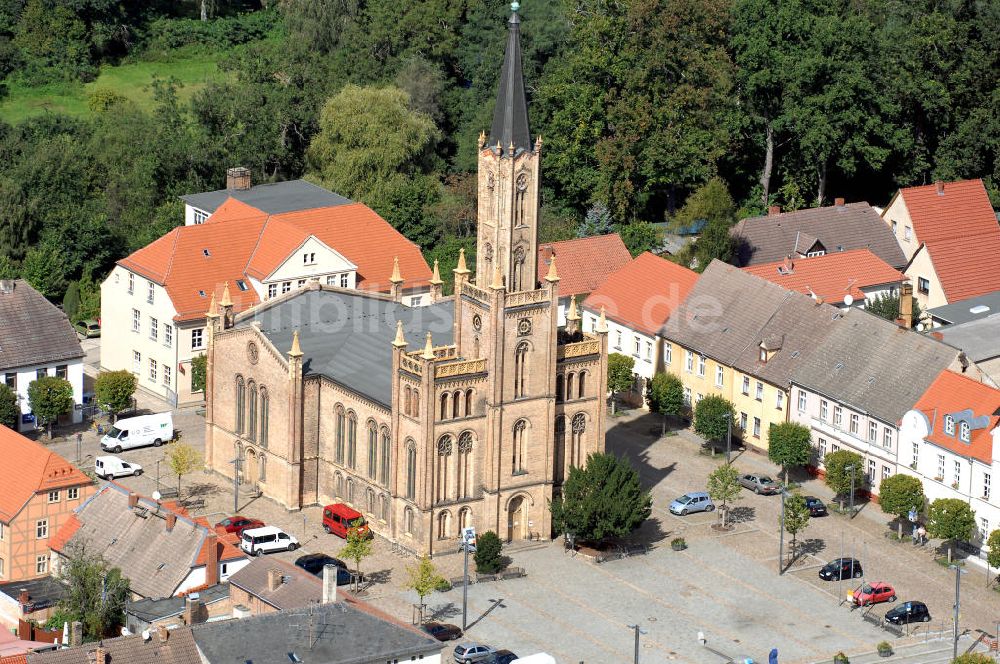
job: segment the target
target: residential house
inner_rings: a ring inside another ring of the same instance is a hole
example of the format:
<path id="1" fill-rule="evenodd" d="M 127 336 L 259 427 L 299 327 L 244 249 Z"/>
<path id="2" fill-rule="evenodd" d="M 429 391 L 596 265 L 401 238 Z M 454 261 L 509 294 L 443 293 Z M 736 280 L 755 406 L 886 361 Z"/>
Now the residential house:
<path id="1" fill-rule="evenodd" d="M 961 324 L 989 317 L 1000 312 L 1000 290 L 983 295 L 963 300 L 955 303 L 929 309 L 926 313 L 932 327 Z"/>
<path id="2" fill-rule="evenodd" d="M 932 336 L 958 349 L 986 375 L 984 382 L 1000 387 L 1000 317 L 995 315 L 958 324 L 939 327 L 929 332 Z"/>
<path id="3" fill-rule="evenodd" d="M 989 533 L 1000 525 L 1000 499 L 992 487 L 992 478 L 1000 475 L 1000 391 L 956 372 L 946 371 L 940 373 L 909 410 L 900 419 L 899 472 L 915 476 L 921 479 L 927 499 L 952 498 L 968 503 L 976 513 L 979 541 L 984 542 Z"/>
<path id="4" fill-rule="evenodd" d="M 22 279 L 0 281 L 0 340 L 0 372 L 4 382 L 18 397 L 21 416 L 18 427 L 19 432 L 36 429 L 36 421 L 28 402 L 28 388 L 30 383 L 43 376 L 57 376 L 68 380 L 73 388 L 74 409 L 63 417 L 61 421 L 77 423 L 82 420 L 83 388 L 83 352 L 77 335 L 64 313 Z"/>
<path id="5" fill-rule="evenodd" d="M 885 223 L 891 230 L 908 260 L 904 271 L 915 285 L 915 296 L 922 309 L 928 310 L 1000 290 L 1000 228 L 982 180 L 976 179 L 900 189 L 882 214 Z"/>
<path id="6" fill-rule="evenodd" d="M 50 542 L 53 555 L 53 568 L 59 568 L 63 560 L 72 556 L 77 545 L 92 551 L 98 551 L 111 566 L 119 568 L 129 581 L 134 598 L 163 598 L 224 581 L 248 563 L 248 559 L 236 545 L 236 537 L 217 533 L 204 519 L 192 519 L 184 509 L 175 504 L 163 503 L 142 497 L 113 482 L 106 484 L 83 504 L 57 532 Z"/>
<path id="7" fill-rule="evenodd" d="M 845 449 L 861 454 L 868 482 L 867 490 L 876 495 L 880 481 L 896 472 L 899 438 L 898 423 L 940 373 L 950 366 L 961 370 L 962 359 L 958 350 L 937 340 L 902 327 L 858 308 L 842 311 L 842 319 L 794 372 L 790 419 L 810 428 L 817 455 L 817 467 L 822 468 L 822 458 L 829 452 Z"/>
<path id="8" fill-rule="evenodd" d="M 256 558 L 230 578 L 230 599 L 235 611 L 248 611 L 251 616 L 285 610 L 305 608 L 311 605 L 337 601 L 336 571 L 330 579 L 323 579 L 289 563 L 276 558 Z"/>
<path id="9" fill-rule="evenodd" d="M 889 265 L 868 249 L 863 248 L 804 259 L 795 259 L 788 257 L 781 261 L 758 264 L 744 268 L 744 270 L 788 289 L 820 298 L 834 306 L 843 307 L 855 306 L 863 308 L 867 303 L 884 295 L 896 295 L 905 277 L 902 273 Z"/>
<path id="10" fill-rule="evenodd" d="M 709 394 L 720 395 L 734 404 L 738 419 L 733 430 L 751 447 L 762 450 L 767 448 L 769 426 L 787 421 L 790 377 L 808 354 L 818 347 L 842 314 L 837 308 L 777 285 L 719 261 L 713 261 L 697 281 L 680 307 L 661 329 L 660 335 L 664 341 L 664 366 L 682 379 L 688 401 L 693 405 Z"/>
<path id="11" fill-rule="evenodd" d="M 37 624 L 44 624 L 54 612 L 58 604 L 68 593 L 68 586 L 50 575 L 34 579 L 8 582 L 0 585 L 0 626 L 9 629 L 16 629 L 20 622 L 33 622 Z"/>
<path id="12" fill-rule="evenodd" d="M 26 654 L 30 652 L 55 650 L 59 646 L 49 642 L 31 640 L 7 630 L 0 630 L 0 664 L 26 664 Z"/>
<path id="13" fill-rule="evenodd" d="M 642 401 L 647 382 L 657 373 L 665 370 L 660 330 L 688 295 L 700 275 L 687 268 L 647 252 L 640 255 L 612 274 L 583 301 L 583 326 L 586 331 L 594 332 L 604 309 L 609 333 L 609 351 L 631 356 L 635 362 L 634 371 L 636 379 L 632 392 Z M 567 374 L 568 385 L 561 385 L 557 378 L 557 400 L 561 387 L 570 399 L 574 390 L 571 374 Z M 570 303 L 569 318 L 579 320 L 580 316 L 575 310 L 575 298 Z"/>
<path id="14" fill-rule="evenodd" d="M 419 249 L 367 206 L 347 201 L 329 192 L 316 194 L 314 185 L 302 183 L 292 186 L 261 186 L 269 193 L 263 197 L 238 197 L 239 190 L 226 190 L 229 195 L 203 223 L 181 226 L 118 262 L 102 285 L 102 317 L 101 362 L 103 370 L 130 370 L 137 375 L 140 388 L 178 405 L 202 400 L 203 394 L 192 389 L 191 359 L 207 349 L 206 315 L 213 297 L 230 301 L 236 313 L 317 280 L 332 287 L 388 293 L 412 306 L 429 303 L 432 274 Z M 298 209 L 302 204 L 321 204 L 326 200 L 327 206 Z M 308 196 L 296 198 L 304 188 Z M 212 206 L 197 199 L 198 206 Z"/>
<path id="15" fill-rule="evenodd" d="M 556 256 L 561 278 L 559 289 L 558 325 L 562 326 L 566 324 L 566 316 L 571 298 L 576 297 L 578 303 L 583 301 L 587 295 L 602 285 L 609 276 L 632 261 L 631 255 L 618 235 L 612 234 L 541 244 L 538 248 L 537 275 L 539 283 L 545 283 L 544 278 L 548 272 L 552 257 Z"/>
<path id="16" fill-rule="evenodd" d="M 0 425 L 0 496 L 0 582 L 20 581 L 44 577 L 49 574 L 49 538 L 71 519 L 73 511 L 94 493 L 94 486 L 90 478 L 64 458 L 35 442 L 5 427 Z"/>
<path id="17" fill-rule="evenodd" d="M 230 586 L 226 583 L 219 583 L 184 595 L 153 599 L 143 599 L 133 602 L 129 602 L 125 609 L 126 623 L 125 627 L 133 634 L 138 634 L 146 630 L 154 630 L 161 625 L 173 630 L 181 626 L 229 618 L 233 615 L 230 599 Z"/>
<path id="18" fill-rule="evenodd" d="M 781 261 L 790 256 L 793 260 L 809 258 L 858 249 L 868 249 L 891 267 L 901 270 L 906 266 L 907 259 L 875 209 L 865 202 L 845 204 L 843 199 L 836 199 L 836 205 L 782 213 L 778 206 L 772 206 L 766 216 L 743 219 L 733 228 L 732 233 L 738 244 L 738 256 L 741 265 L 748 266 Z"/>
<path id="19" fill-rule="evenodd" d="M 162 625 L 149 632 L 103 640 L 65 649 L 42 653 L 28 653 L 26 664 L 203 664 L 203 660 L 194 639 L 190 628 L 169 630 Z"/>

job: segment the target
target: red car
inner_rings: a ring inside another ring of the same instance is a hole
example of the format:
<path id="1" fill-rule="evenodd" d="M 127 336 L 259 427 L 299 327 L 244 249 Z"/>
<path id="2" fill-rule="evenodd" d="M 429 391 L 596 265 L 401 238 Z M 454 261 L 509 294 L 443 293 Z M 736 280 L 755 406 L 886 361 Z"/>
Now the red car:
<path id="1" fill-rule="evenodd" d="M 887 602 L 892 602 L 896 600 L 896 594 L 894 589 L 890 584 L 883 582 L 871 582 L 864 585 L 853 593 L 853 599 L 856 604 L 860 606 L 866 606 L 878 603 Z"/>
<path id="2" fill-rule="evenodd" d="M 225 519 L 216 524 L 216 527 L 221 527 L 225 529 L 227 533 L 234 533 L 241 535 L 244 530 L 248 529 L 264 527 L 265 525 L 262 521 L 255 519 L 251 519 L 237 515 Z"/>

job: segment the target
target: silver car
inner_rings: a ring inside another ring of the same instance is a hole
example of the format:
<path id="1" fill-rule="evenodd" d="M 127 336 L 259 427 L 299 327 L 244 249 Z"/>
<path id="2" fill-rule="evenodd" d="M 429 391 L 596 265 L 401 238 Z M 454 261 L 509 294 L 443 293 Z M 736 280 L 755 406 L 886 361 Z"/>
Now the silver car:
<path id="1" fill-rule="evenodd" d="M 740 476 L 739 482 L 743 487 L 751 490 L 758 494 L 773 495 L 780 493 L 782 487 L 767 475 L 750 473 Z"/>
<path id="2" fill-rule="evenodd" d="M 495 652 L 495 648 L 484 644 L 470 643 L 463 643 L 455 647 L 454 652 L 454 661 L 458 664 L 469 664 L 479 662 L 485 662 L 492 658 Z"/>

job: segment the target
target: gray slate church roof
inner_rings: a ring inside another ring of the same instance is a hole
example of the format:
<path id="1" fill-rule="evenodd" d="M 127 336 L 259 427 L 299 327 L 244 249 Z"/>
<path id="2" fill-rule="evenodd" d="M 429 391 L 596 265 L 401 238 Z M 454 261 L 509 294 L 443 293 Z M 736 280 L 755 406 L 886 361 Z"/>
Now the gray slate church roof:
<path id="1" fill-rule="evenodd" d="M 193 207 L 211 214 L 230 197 L 234 198 L 267 214 L 278 214 L 296 211 L 337 206 L 352 203 L 349 199 L 304 180 L 288 181 L 255 185 L 246 190 L 238 190 L 224 189 L 180 196 L 181 199 Z"/>
<path id="2" fill-rule="evenodd" d="M 391 405 L 392 353 L 397 321 L 402 321 L 409 352 L 423 348 L 427 331 L 432 333 L 434 347 L 453 343 L 454 302 L 450 300 L 424 307 L 410 307 L 372 295 L 323 287 L 318 290 L 300 289 L 287 298 L 263 305 L 236 324 L 243 327 L 259 320 L 261 331 L 275 347 L 284 354 L 291 347 L 294 330 L 299 329 L 304 375 L 322 375 L 387 407 Z"/>
<path id="3" fill-rule="evenodd" d="M 499 85 L 493 121 L 488 139 L 488 147 L 495 147 L 499 141 L 502 148 L 502 154 L 506 155 L 509 145 L 513 144 L 516 150 L 532 150 L 522 69 L 522 62 L 519 31 L 520 18 L 515 9 L 508 22 L 508 37 Z"/>
<path id="4" fill-rule="evenodd" d="M 18 279 L 4 282 L 12 287 L 7 293 L 5 287 L 0 287 L 0 371 L 36 365 L 50 365 L 84 356 L 76 333 L 64 313 L 24 281 Z"/>

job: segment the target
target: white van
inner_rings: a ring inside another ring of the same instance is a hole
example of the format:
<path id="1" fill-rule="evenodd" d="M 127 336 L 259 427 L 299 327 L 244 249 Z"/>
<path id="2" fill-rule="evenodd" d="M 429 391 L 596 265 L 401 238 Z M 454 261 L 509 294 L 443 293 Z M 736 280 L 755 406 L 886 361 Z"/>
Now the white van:
<path id="1" fill-rule="evenodd" d="M 536 654 L 530 655 L 512 661 L 511 664 L 556 664 L 555 658 L 545 653 L 538 653 Z"/>
<path id="2" fill-rule="evenodd" d="M 101 440 L 101 450 L 119 453 L 123 450 L 148 445 L 158 446 L 173 439 L 174 435 L 172 417 L 172 412 L 167 412 L 120 419 Z"/>
<path id="3" fill-rule="evenodd" d="M 273 526 L 264 527 L 244 530 L 241 538 L 240 545 L 241 550 L 250 555 L 258 555 L 278 551 L 293 551 L 300 545 L 296 538 Z"/>
<path id="4" fill-rule="evenodd" d="M 137 476 L 142 474 L 143 470 L 139 464 L 129 463 L 116 456 L 98 456 L 95 460 L 95 472 L 98 477 L 107 480 L 127 476 Z"/>

